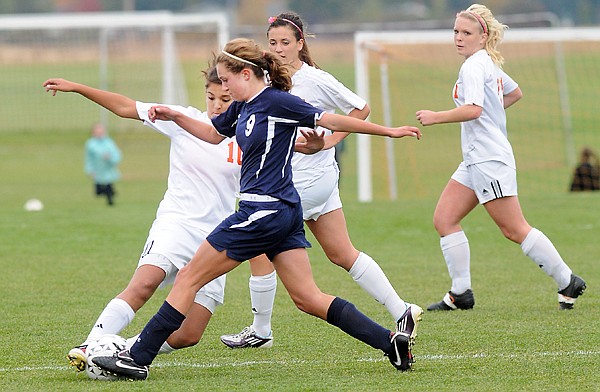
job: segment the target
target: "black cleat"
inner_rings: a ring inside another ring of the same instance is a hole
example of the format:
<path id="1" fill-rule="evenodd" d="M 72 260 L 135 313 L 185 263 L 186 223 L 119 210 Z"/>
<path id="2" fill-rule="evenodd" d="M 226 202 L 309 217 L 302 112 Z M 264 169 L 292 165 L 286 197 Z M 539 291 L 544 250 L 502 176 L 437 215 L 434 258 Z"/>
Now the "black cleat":
<path id="1" fill-rule="evenodd" d="M 437 311 L 441 310 L 446 311 L 452 310 L 461 309 L 465 310 L 473 308 L 475 303 L 473 292 L 471 289 L 469 289 L 463 293 L 459 295 L 455 294 L 450 291 L 445 295 L 442 301 L 429 305 L 427 308 L 428 311 Z"/>
<path id="2" fill-rule="evenodd" d="M 124 350 L 112 356 L 98 356 L 91 358 L 91 361 L 100 368 L 112 374 L 132 380 L 145 380 L 148 376 L 149 370 L 148 366 L 136 364 L 128 350 Z"/>
<path id="3" fill-rule="evenodd" d="M 558 291 L 558 296 L 559 306 L 561 310 L 566 310 L 573 309 L 576 298 L 583 294 L 583 293 L 586 288 L 586 284 L 583 279 L 576 275 L 572 274 L 570 282 L 568 286 L 562 290 Z"/>
<path id="4" fill-rule="evenodd" d="M 388 356 L 390 362 L 397 370 L 404 371 L 410 370 L 413 362 L 412 355 L 410 350 L 409 337 L 404 333 L 400 332 L 396 332 L 391 338 L 391 342 L 392 348 L 390 353 L 384 355 Z"/>

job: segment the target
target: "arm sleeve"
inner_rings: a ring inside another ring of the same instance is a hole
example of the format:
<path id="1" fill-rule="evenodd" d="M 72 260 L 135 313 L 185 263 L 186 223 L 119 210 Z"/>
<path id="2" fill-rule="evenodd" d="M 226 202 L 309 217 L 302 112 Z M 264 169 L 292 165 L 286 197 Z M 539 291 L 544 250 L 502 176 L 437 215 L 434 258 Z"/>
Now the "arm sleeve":
<path id="1" fill-rule="evenodd" d="M 518 84 L 506 73 L 502 70 L 500 70 L 501 74 L 503 87 L 504 95 L 510 94 L 512 92 L 516 89 L 518 88 Z"/>
<path id="2" fill-rule="evenodd" d="M 282 111 L 276 115 L 279 117 L 288 118 L 297 121 L 300 127 L 316 128 L 317 126 L 316 122 L 320 119 L 325 112 L 324 110 L 317 108 L 295 95 L 283 92 L 277 98 L 277 109 Z"/>
<path id="3" fill-rule="evenodd" d="M 484 101 L 485 74 L 485 70 L 482 64 L 478 62 L 465 62 L 462 67 L 461 70 L 463 86 L 464 104 L 467 105 L 472 104 L 483 107 Z"/>
<path id="4" fill-rule="evenodd" d="M 339 108 L 345 115 L 349 114 L 352 110 L 357 109 L 362 110 L 366 105 L 366 101 L 360 97 L 328 73 L 323 71 L 319 79 L 315 81 L 313 88 L 325 105 L 325 107 Z M 320 107 L 323 105 L 317 105 Z"/>
<path id="5" fill-rule="evenodd" d="M 181 130 L 179 126 L 174 121 L 164 121 L 158 120 L 154 122 L 150 121 L 148 114 L 149 109 L 153 106 L 159 105 L 156 103 L 148 103 L 136 101 L 136 108 L 138 113 L 138 117 L 143 121 L 145 125 L 169 137 L 171 137 L 177 132 Z M 196 109 L 191 107 L 186 107 L 175 105 L 163 105 L 193 118 L 200 118 L 203 113 Z"/>

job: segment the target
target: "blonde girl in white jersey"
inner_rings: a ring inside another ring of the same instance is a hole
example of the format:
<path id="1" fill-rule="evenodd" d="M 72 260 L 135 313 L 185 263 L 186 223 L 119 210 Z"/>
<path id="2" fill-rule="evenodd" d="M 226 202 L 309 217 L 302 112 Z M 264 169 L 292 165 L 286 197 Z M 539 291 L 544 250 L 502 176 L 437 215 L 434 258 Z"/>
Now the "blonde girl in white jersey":
<path id="1" fill-rule="evenodd" d="M 354 280 L 377 301 L 385 306 L 396 323 L 397 330 L 402 330 L 402 323 L 410 318 L 417 325 L 422 312 L 420 307 L 406 303 L 399 297 L 381 268 L 369 255 L 356 249 L 351 242 L 347 229 L 338 187 L 339 171 L 335 156 L 335 146 L 349 134 L 344 132 L 333 132 L 319 127 L 318 132 L 325 132 L 325 148 L 313 155 L 294 153 L 292 164 L 294 185 L 301 198 L 304 221 L 332 262 L 348 271 Z M 270 51 L 278 55 L 291 69 L 293 86 L 290 92 L 316 107 L 331 113 L 340 110 L 346 115 L 365 120 L 370 112 L 367 103 L 328 73 L 318 68 L 311 57 L 305 40 L 304 23 L 296 13 L 285 12 L 275 17 L 270 17 L 267 35 Z M 240 333 L 221 336 L 222 342 L 232 348 L 257 347 L 268 347 L 272 346 L 271 319 L 277 280 L 272 264 L 252 261 L 250 265 L 252 275 L 249 282 L 254 319 L 252 325 L 243 329 Z"/>
<path id="2" fill-rule="evenodd" d="M 83 343 L 70 350 L 67 357 L 71 365 L 79 371 L 85 370 L 87 343 L 105 334 L 117 334 L 130 324 L 135 314 L 148 300 L 162 283 L 171 283 L 180 268 L 187 264 L 205 238 L 221 220 L 235 211 L 235 195 L 239 187 L 241 156 L 234 138 L 217 145 L 209 144 L 191 135 L 171 121 L 149 121 L 148 110 L 156 104 L 136 101 L 120 94 L 97 89 L 67 80 L 54 78 L 47 80 L 43 85 L 49 92 L 75 92 L 109 110 L 120 117 L 144 121 L 145 125 L 170 138 L 170 149 L 168 187 L 158 209 L 136 269 L 127 287 L 106 305 Z M 198 292 L 191 310 L 181 328 L 170 336 L 161 349 L 161 353 L 195 345 L 200 339 L 216 307 L 223 303 L 225 280 L 225 274 L 204 286 Z M 232 101 L 230 94 L 223 89 L 215 68 L 211 67 L 204 73 L 206 78 L 206 113 L 192 107 L 170 106 L 174 109 L 199 120 L 210 123 L 210 118 L 224 112 Z"/>
<path id="3" fill-rule="evenodd" d="M 441 310 L 472 309 L 475 303 L 471 284 L 469 243 L 460 223 L 479 203 L 483 206 L 507 239 L 519 244 L 525 254 L 554 279 L 558 287 L 559 309 L 571 309 L 577 297 L 581 295 L 586 287 L 585 283 L 579 276 L 575 275 L 561 257 L 550 240 L 539 230 L 530 226 L 523 215 L 517 195 L 516 166 L 512 148 L 507 137 L 505 110 L 523 96 L 517 84 L 501 69 L 503 58 L 497 48 L 507 27 L 496 20 L 490 10 L 483 5 L 473 4 L 468 9 L 457 14 L 454 29 L 454 41 L 458 54 L 465 58 L 452 93 L 457 108 L 445 111 L 418 110 L 415 116 L 423 126 L 460 122 L 463 160 L 442 192 L 434 213 L 434 225 L 441 238 L 440 244 L 452 282 L 451 289 L 440 302 L 431 304 L 427 310 Z"/>

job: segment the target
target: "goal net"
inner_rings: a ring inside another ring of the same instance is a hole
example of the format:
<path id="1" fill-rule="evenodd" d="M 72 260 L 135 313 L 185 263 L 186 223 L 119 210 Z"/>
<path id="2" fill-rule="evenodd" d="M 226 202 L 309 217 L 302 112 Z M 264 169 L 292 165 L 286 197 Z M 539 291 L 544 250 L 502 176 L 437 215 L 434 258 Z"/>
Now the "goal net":
<path id="1" fill-rule="evenodd" d="M 0 131 L 46 131 L 50 129 L 90 129 L 92 123 L 100 121 L 115 129 L 130 125 L 109 115 L 106 110 L 79 97 L 64 93 L 59 102 L 52 101 L 41 85 L 49 77 L 59 77 L 124 94 L 133 98 L 151 102 L 204 105 L 204 81 L 201 71 L 205 69 L 213 53 L 228 41 L 228 21 L 224 13 L 200 13 L 176 14 L 161 12 L 110 13 L 14 16 L 0 17 L 0 62 L 3 74 L 0 83 L 2 94 L 0 110 L 4 119 L 0 124 Z"/>
<path id="2" fill-rule="evenodd" d="M 529 28 L 508 30 L 499 48 L 505 59 L 504 69 L 521 87 L 525 97 L 507 110 L 508 134 L 516 156 L 520 194 L 540 195 L 566 191 L 581 147 L 588 146 L 600 153 L 600 108 L 597 97 L 600 90 L 600 28 Z M 464 59 L 455 52 L 452 30 L 409 32 L 356 32 L 355 37 L 356 92 L 370 102 L 372 121 L 397 125 L 419 125 L 415 118 L 415 112 L 420 109 L 447 110 L 454 107 L 450 92 Z M 391 198 L 437 197 L 461 160 L 459 123 L 421 127 L 424 135 L 422 141 L 404 139 L 396 140 L 359 135 L 357 147 L 358 200 L 363 201 Z"/>

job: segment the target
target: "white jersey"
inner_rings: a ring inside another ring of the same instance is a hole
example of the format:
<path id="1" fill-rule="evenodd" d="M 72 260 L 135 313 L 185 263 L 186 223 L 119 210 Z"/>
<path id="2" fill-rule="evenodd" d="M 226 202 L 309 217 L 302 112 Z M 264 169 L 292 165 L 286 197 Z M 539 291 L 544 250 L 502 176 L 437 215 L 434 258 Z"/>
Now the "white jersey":
<path id="1" fill-rule="evenodd" d="M 292 77 L 292 85 L 291 93 L 301 98 L 310 104 L 328 113 L 335 113 L 336 109 L 340 109 L 346 115 L 356 108 L 362 110 L 366 105 L 366 101 L 358 96 L 346 87 L 331 75 L 324 71 L 303 63 L 301 67 Z M 301 170 L 320 168 L 333 165 L 335 158 L 335 149 L 332 148 L 310 155 L 299 153 L 294 153 L 292 161 L 292 168 L 294 172 Z M 332 131 L 318 126 L 317 131 L 321 132 L 325 131 L 325 135 L 331 135 Z M 302 136 L 299 132 L 297 136 Z"/>
<path id="2" fill-rule="evenodd" d="M 516 170 L 516 166 L 512 147 L 507 137 L 506 120 L 503 97 L 518 88 L 518 84 L 496 65 L 495 65 L 486 51 L 482 49 L 466 59 L 460 69 L 458 79 L 452 91 L 454 101 L 457 106 L 472 104 L 482 107 L 482 112 L 479 118 L 461 123 L 461 143 L 464 162 L 466 166 L 487 161 L 499 161 Z"/>
<path id="3" fill-rule="evenodd" d="M 148 117 L 148 110 L 156 104 L 135 102 L 139 118 L 143 120 L 144 124 L 171 138 L 170 153 L 170 164 L 167 189 L 163 199 L 160 203 L 153 226 L 162 221 L 180 224 L 208 233 L 224 219 L 235 211 L 235 195 L 239 188 L 239 179 L 241 160 L 241 153 L 234 139 L 224 139 L 218 146 L 200 140 L 179 127 L 174 121 L 158 121 L 152 123 Z M 199 120 L 210 123 L 207 114 L 194 108 L 168 105 L 173 109 Z"/>

